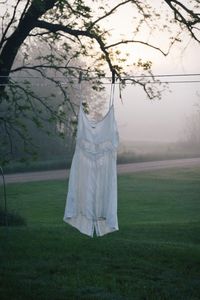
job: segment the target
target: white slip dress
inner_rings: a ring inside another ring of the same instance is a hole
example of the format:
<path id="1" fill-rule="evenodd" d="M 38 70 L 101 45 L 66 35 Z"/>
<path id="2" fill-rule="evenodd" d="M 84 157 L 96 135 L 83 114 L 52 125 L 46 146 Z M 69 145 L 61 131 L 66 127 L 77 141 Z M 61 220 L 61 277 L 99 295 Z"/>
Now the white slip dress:
<path id="1" fill-rule="evenodd" d="M 114 96 L 114 86 L 111 90 L 111 99 L 109 109 L 107 113 L 101 121 L 97 122 L 91 121 L 84 112 L 82 103 L 81 102 L 78 118 L 78 125 L 75 152 L 73 158 L 70 172 L 68 190 L 64 216 L 64 221 L 77 229 L 82 233 L 93 238 L 94 230 L 97 236 L 102 236 L 108 233 L 118 230 L 117 205 L 117 176 L 116 167 L 117 149 L 119 141 L 118 132 L 114 112 L 113 98 Z"/>

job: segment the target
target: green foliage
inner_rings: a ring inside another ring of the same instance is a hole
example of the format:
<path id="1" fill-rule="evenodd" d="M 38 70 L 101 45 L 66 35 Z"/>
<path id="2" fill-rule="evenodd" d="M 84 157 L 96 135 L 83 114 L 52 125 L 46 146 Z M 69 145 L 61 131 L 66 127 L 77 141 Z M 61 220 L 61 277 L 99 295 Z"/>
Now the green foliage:
<path id="1" fill-rule="evenodd" d="M 141 67 L 142 68 L 146 71 L 151 69 L 152 65 L 152 62 L 151 61 L 147 61 L 143 62 L 142 59 L 140 59 L 138 60 L 136 65 L 138 66 L 136 67 Z"/>

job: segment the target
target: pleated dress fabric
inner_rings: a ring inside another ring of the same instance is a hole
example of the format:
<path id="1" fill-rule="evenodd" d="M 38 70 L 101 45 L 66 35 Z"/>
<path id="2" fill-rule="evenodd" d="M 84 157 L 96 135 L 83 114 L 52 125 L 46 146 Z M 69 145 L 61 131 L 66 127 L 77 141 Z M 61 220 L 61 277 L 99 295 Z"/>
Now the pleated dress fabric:
<path id="1" fill-rule="evenodd" d="M 81 103 L 78 118 L 78 126 L 75 151 L 72 162 L 69 179 L 69 184 L 64 216 L 64 221 L 77 229 L 82 233 L 92 237 L 95 231 L 97 236 L 102 236 L 108 233 L 118 230 L 117 205 L 117 178 L 116 165 L 117 149 L 119 140 L 117 127 L 114 112 L 114 107 L 112 103 L 109 110 L 102 120 L 98 122 L 94 122 L 89 119 L 85 113 Z"/>

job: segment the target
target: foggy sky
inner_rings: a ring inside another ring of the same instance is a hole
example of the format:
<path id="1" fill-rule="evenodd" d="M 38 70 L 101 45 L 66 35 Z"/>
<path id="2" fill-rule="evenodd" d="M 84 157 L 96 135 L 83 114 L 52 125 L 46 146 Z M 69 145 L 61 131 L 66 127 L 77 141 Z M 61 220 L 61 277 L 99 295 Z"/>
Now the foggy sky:
<path id="1" fill-rule="evenodd" d="M 184 134 L 184 129 L 186 122 L 186 118 L 191 116 L 195 109 L 194 103 L 200 102 L 197 92 L 200 94 L 200 83 L 187 83 L 183 84 L 169 84 L 169 88 L 172 92 L 163 92 L 161 100 L 149 100 L 142 89 L 129 84 L 123 92 L 123 105 L 116 92 L 115 103 L 116 118 L 118 125 L 121 140 L 144 140 L 173 142 L 182 138 Z M 166 57 L 155 50 L 141 45 L 133 44 L 128 44 L 120 48 L 122 52 L 128 51 L 130 55 L 129 59 L 131 64 L 139 58 L 146 60 L 151 60 L 153 64 L 152 69 L 154 74 L 177 74 L 200 73 L 200 61 L 199 57 L 200 49 L 199 44 L 191 39 L 188 34 L 182 34 L 182 43 L 177 43 L 171 50 L 170 54 Z M 119 15 L 113 16 L 105 26 L 111 29 L 112 34 L 111 36 L 112 42 L 115 42 L 119 33 L 124 33 L 130 39 L 130 24 L 134 25 L 133 12 L 128 6 L 123 8 L 121 16 Z M 148 41 L 154 45 L 160 47 L 165 50 L 168 48 L 168 34 L 163 32 L 155 31 L 154 35 L 151 35 Z M 182 77 L 172 78 L 165 78 L 162 80 L 200 80 L 200 76 L 184 78 Z M 139 33 L 136 39 L 144 40 L 145 35 L 148 35 L 146 29 Z M 136 71 L 133 66 L 133 69 L 129 69 L 130 73 L 134 75 Z M 161 2 L 159 1 L 153 1 L 156 8 Z"/>
<path id="2" fill-rule="evenodd" d="M 200 94 L 200 83 L 181 83 L 177 84 L 171 83 L 169 86 L 170 91 L 163 92 L 161 100 L 149 100 L 141 88 L 130 85 L 126 87 L 123 93 L 123 105 L 121 102 L 117 94 L 115 98 L 116 115 L 121 139 L 130 140 L 177 141 L 183 137 L 186 124 L 186 119 L 191 116 L 196 109 L 195 104 L 200 102 L 199 96 L 196 93 Z M 154 73 L 157 74 L 200 73 L 200 62 L 198 58 L 199 51 L 198 46 L 193 43 L 187 49 L 184 54 L 184 60 L 180 53 L 178 57 L 178 51 L 173 51 L 169 58 L 164 58 L 160 60 L 160 64 L 157 62 Z M 174 81 L 175 80 L 200 80 L 200 76 L 196 77 L 180 78 L 165 78 L 164 80 Z"/>

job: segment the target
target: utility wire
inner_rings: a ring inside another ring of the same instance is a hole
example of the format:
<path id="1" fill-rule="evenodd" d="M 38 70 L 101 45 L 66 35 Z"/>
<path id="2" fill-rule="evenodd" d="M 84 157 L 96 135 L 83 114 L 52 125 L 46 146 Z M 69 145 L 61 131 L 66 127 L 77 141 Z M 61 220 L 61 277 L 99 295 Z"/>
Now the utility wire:
<path id="1" fill-rule="evenodd" d="M 131 79 L 129 80 L 136 78 L 152 78 L 171 77 L 185 77 L 196 76 L 200 76 L 200 73 L 194 73 L 182 74 L 178 73 L 180 74 L 166 74 L 148 75 L 132 75 L 124 77 L 120 77 L 123 79 L 127 79 L 125 80 Z M 12 76 L 8 75 L 10 76 L 0 76 L 0 78 L 14 78 L 21 79 L 19 78 L 25 79 L 29 78 L 36 79 L 41 79 L 41 77 L 37 76 Z M 90 79 L 110 79 L 113 77 L 109 76 L 102 77 L 104 76 L 100 77 L 90 77 Z M 56 76 L 52 78 L 62 79 L 67 77 L 61 76 Z M 84 81 L 84 76 L 83 79 Z"/>
<path id="2" fill-rule="evenodd" d="M 200 76 L 200 73 L 194 73 L 182 74 L 178 73 L 180 74 L 159 74 L 151 76 L 152 75 L 139 75 L 124 77 L 120 78 L 123 80 L 126 85 L 132 84 L 136 83 L 134 81 L 137 77 L 137 79 L 142 78 L 140 79 L 147 78 L 155 78 L 180 77 L 191 77 Z M 139 83 L 144 84 L 174 84 L 195 83 L 200 83 L 200 80 L 192 80 L 188 79 L 190 80 L 185 80 L 161 81 L 152 81 L 146 82 L 141 80 Z M 12 78 L 21 79 L 40 79 L 41 81 L 41 77 L 37 76 L 0 76 L 0 78 L 9 78 L 14 79 Z M 43 83 L 29 83 L 30 86 L 50 86 L 53 84 Z M 101 78 L 97 77 L 90 77 L 90 79 L 112 79 L 112 77 L 106 77 L 106 76 Z M 0 84 L 0 86 L 12 86 L 16 84 L 14 83 L 8 83 L 10 82 L 6 83 Z M 52 77 L 55 79 L 66 79 L 66 77 L 60 76 L 57 77 Z M 58 85 L 63 85 L 61 86 L 68 84 L 67 82 L 58 82 Z M 103 82 L 101 83 L 107 85 L 105 84 L 110 84 L 110 81 L 109 83 Z M 117 84 L 121 84 L 121 82 L 114 82 Z M 83 76 L 82 80 L 86 80 Z M 130 81 L 129 80 L 133 82 L 127 82 L 125 81 Z M 18 84 L 20 83 L 19 81 Z"/>
<path id="3" fill-rule="evenodd" d="M 155 77 L 153 78 L 169 77 L 179 77 L 200 76 L 200 73 L 191 73 L 187 74 L 166 74 L 150 75 L 133 75 L 129 77 L 129 76 L 124 78 L 124 79 L 139 78 L 150 78 Z"/>
<path id="4" fill-rule="evenodd" d="M 173 84 L 196 83 L 200 83 L 200 80 L 184 80 L 180 81 L 176 80 L 178 81 L 151 81 L 147 82 L 141 81 L 138 83 L 145 84 Z M 36 83 L 30 83 L 29 86 L 44 86 L 42 87 L 48 86 L 52 86 L 52 84 L 48 84 Z M 14 83 L 7 83 L 3 84 L 0 84 L 0 86 L 13 86 L 16 84 Z M 137 82 L 128 82 L 124 84 L 126 85 L 130 85 L 137 84 Z M 64 83 L 60 83 L 57 85 L 64 86 L 68 84 L 67 82 L 66 82 Z M 103 85 L 109 84 L 111 83 L 105 82 L 104 81 Z M 121 84 L 121 82 L 115 82 L 115 84 Z M 18 82 L 17 84 L 19 84 Z"/>

